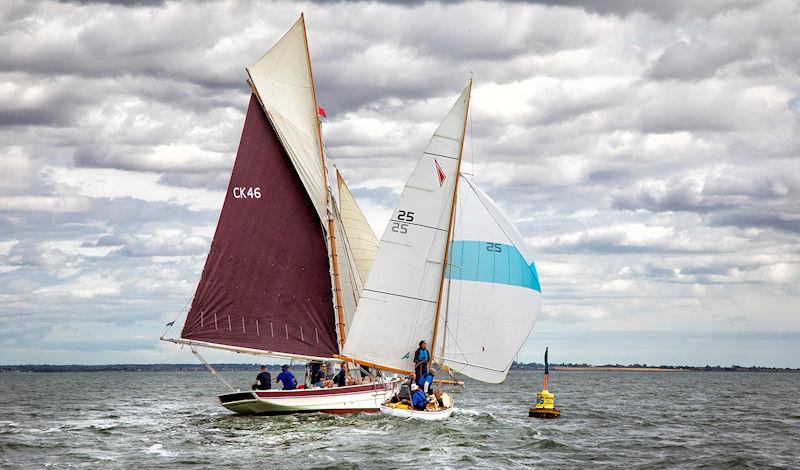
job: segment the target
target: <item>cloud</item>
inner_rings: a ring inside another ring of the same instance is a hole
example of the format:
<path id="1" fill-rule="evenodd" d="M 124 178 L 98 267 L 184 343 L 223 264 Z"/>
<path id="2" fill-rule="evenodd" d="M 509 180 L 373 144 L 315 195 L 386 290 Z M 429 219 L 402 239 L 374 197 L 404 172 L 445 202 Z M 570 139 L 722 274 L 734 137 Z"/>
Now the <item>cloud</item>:
<path id="1" fill-rule="evenodd" d="M 305 14 L 318 98 L 330 117 L 323 124 L 325 143 L 376 232 L 381 234 L 401 189 L 431 134 L 471 75 L 475 78 L 463 168 L 519 226 L 537 262 L 545 298 L 540 326 L 553 338 L 568 337 L 570 331 L 684 332 L 799 331 L 800 325 L 789 314 L 798 303 L 800 166 L 800 56 L 795 39 L 800 7 L 790 0 L 753 1 L 595 2 L 572 0 L 565 2 L 316 2 Z M 2 357 L 114 358 L 175 358 L 174 350 L 149 344 L 193 294 L 212 237 L 241 134 L 249 93 L 244 70 L 298 18 L 298 7 L 290 2 L 10 2 L 0 6 L 0 308 L 12 331 L 0 339 Z M 33 347 L 26 345 L 37 327 L 48 334 Z M 605 357 L 604 343 L 598 342 L 586 356 Z M 107 338 L 128 345 L 111 354 Z"/>

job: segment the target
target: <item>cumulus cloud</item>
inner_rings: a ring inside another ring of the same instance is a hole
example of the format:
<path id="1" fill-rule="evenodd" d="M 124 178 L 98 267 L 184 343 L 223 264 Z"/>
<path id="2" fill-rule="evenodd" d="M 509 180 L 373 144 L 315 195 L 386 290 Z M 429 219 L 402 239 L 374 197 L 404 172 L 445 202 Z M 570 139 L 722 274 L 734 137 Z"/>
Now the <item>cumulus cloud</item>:
<path id="1" fill-rule="evenodd" d="M 800 56 L 795 39 L 800 7 L 786 0 L 544 2 L 314 2 L 305 9 L 318 98 L 330 117 L 324 124 L 326 144 L 376 232 L 381 233 L 405 181 L 435 127 L 472 74 L 475 79 L 471 120 L 464 152 L 464 168 L 518 224 L 536 258 L 546 299 L 537 332 L 568 339 L 572 330 L 587 334 L 569 344 L 588 356 L 574 360 L 605 361 L 605 343 L 589 346 L 592 331 L 673 332 L 799 331 L 800 323 L 785 314 L 798 304 L 800 198 Z M 0 309 L 16 330 L 0 338 L 6 360 L 17 363 L 39 350 L 85 360 L 114 338 L 131 357 L 174 358 L 170 351 L 130 337 L 154 338 L 191 296 L 208 249 L 238 143 L 249 95 L 244 71 L 299 15 L 294 3 L 166 2 L 149 1 L 10 2 L 0 6 L 0 283 Z M 49 333 L 34 352 L 24 344 L 36 327 Z"/>

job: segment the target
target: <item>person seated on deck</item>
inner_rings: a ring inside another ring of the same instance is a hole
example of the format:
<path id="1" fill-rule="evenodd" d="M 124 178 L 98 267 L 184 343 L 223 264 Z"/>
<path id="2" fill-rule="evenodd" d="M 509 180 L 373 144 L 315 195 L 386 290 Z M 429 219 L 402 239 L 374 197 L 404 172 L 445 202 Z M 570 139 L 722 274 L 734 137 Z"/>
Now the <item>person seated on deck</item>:
<path id="1" fill-rule="evenodd" d="M 430 359 L 430 355 L 427 349 L 427 344 L 425 340 L 419 341 L 419 348 L 415 352 L 414 356 L 415 372 L 418 377 L 422 377 L 428 370 L 428 363 Z"/>
<path id="2" fill-rule="evenodd" d="M 417 384 L 412 384 L 411 388 L 412 394 L 411 402 L 415 410 L 425 410 L 427 406 L 428 402 L 427 395 L 421 390 Z"/>
<path id="3" fill-rule="evenodd" d="M 265 364 L 260 367 L 260 372 L 251 388 L 253 390 L 267 390 L 271 389 L 271 376 L 269 372 L 267 372 Z"/>
<path id="4" fill-rule="evenodd" d="M 329 388 L 333 386 L 333 380 L 327 379 L 327 365 L 323 362 L 318 370 L 317 370 L 312 379 L 313 386 L 319 388 Z"/>
<path id="5" fill-rule="evenodd" d="M 390 402 L 395 403 L 400 402 L 409 405 L 411 404 L 411 386 L 414 382 L 414 375 L 412 372 L 400 385 L 398 392 L 393 396 Z"/>
<path id="6" fill-rule="evenodd" d="M 283 390 L 292 390 L 297 387 L 297 383 L 295 377 L 293 373 L 289 371 L 289 365 L 283 365 L 281 373 L 278 374 L 275 381 L 276 383 L 280 381 L 283 385 Z"/>
<path id="7" fill-rule="evenodd" d="M 339 372 L 334 378 L 333 381 L 338 387 L 343 387 L 349 385 L 353 385 L 357 383 L 356 380 L 349 375 L 349 367 L 347 362 L 343 363 Z"/>

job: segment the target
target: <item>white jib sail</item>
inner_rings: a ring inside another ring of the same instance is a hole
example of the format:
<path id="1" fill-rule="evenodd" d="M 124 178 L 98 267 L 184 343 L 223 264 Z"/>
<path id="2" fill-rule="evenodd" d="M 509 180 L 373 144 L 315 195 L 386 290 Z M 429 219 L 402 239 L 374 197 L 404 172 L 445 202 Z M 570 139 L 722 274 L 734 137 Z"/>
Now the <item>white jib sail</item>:
<path id="1" fill-rule="evenodd" d="M 339 210 L 335 204 L 332 205 L 333 210 L 334 224 L 337 241 L 337 254 L 341 292 L 342 308 L 343 317 L 345 324 L 345 337 L 349 336 L 349 331 L 353 320 L 362 290 L 362 284 L 358 271 L 352 248 L 346 232 L 346 228 Z M 337 327 L 337 336 L 340 330 Z"/>
<path id="2" fill-rule="evenodd" d="M 325 176 L 320 148 L 317 124 L 318 114 L 313 93 L 307 45 L 303 20 L 302 16 L 291 28 L 271 49 L 254 64 L 246 69 L 258 94 L 261 104 L 271 121 L 322 221 L 327 221 Z"/>
<path id="3" fill-rule="evenodd" d="M 355 261 L 360 279 L 365 282 L 373 264 L 378 248 L 379 242 L 352 194 L 338 171 L 337 172 L 337 182 L 340 206 L 341 219 L 344 226 L 344 230 Z"/>
<path id="4" fill-rule="evenodd" d="M 346 356 L 388 368 L 400 370 L 413 370 L 413 355 L 419 341 L 431 341 L 441 279 L 453 194 L 468 108 L 469 90 L 467 86 L 435 132 L 401 194 L 398 204 L 382 237 L 376 257 L 363 291 L 343 352 Z"/>
<path id="5" fill-rule="evenodd" d="M 519 232 L 500 211 L 491 199 L 465 177 L 461 176 L 456 206 L 456 218 L 451 238 L 450 267 L 446 272 L 438 337 L 444 338 L 442 350 L 438 346 L 435 354 L 437 362 L 442 361 L 455 371 L 484 382 L 497 383 L 504 381 L 513 360 L 532 330 L 541 306 L 541 290 L 534 262 Z"/>

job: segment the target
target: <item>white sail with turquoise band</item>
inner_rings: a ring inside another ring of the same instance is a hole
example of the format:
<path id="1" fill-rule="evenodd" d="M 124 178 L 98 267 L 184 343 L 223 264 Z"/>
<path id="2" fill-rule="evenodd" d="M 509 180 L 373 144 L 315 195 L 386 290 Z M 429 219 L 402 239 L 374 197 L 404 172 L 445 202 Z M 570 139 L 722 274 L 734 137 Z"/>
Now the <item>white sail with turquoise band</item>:
<path id="1" fill-rule="evenodd" d="M 514 358 L 530 333 L 538 315 L 541 303 L 541 288 L 533 259 L 526 248 L 523 237 L 501 212 L 490 198 L 465 177 L 461 176 L 462 180 L 457 194 L 456 218 L 451 238 L 451 247 L 443 295 L 445 301 L 444 316 L 438 336 L 444 339 L 441 349 L 437 347 L 436 359 L 456 371 L 485 382 L 498 383 L 504 380 Z"/>

